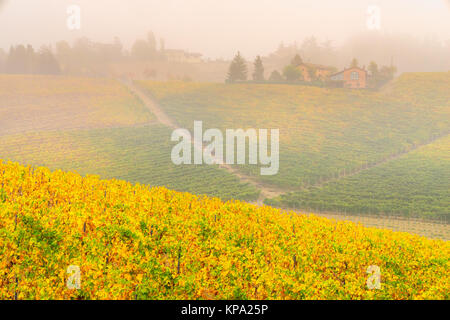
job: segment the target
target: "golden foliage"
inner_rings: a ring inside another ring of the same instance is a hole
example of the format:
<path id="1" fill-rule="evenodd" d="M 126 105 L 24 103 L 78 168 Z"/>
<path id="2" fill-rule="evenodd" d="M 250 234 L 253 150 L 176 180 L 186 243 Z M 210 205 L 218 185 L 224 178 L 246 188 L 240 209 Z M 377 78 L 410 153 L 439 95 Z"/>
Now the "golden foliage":
<path id="1" fill-rule="evenodd" d="M 299 215 L 265 207 L 260 208 L 241 202 L 222 202 L 217 199 L 199 198 L 189 194 L 115 180 L 104 181 L 93 175 L 83 178 L 77 174 L 38 168 L 24 167 L 14 163 L 0 163 L 0 299 L 7 299 L 311 299 L 449 299 L 449 242 L 428 239 L 403 233 L 367 228 L 348 222 L 338 222 L 311 215 Z M 371 264 L 381 267 L 381 290 L 370 290 L 365 286 L 369 275 L 365 272 Z M 78 265 L 81 270 L 81 290 L 71 290 L 66 287 L 68 265 Z"/>

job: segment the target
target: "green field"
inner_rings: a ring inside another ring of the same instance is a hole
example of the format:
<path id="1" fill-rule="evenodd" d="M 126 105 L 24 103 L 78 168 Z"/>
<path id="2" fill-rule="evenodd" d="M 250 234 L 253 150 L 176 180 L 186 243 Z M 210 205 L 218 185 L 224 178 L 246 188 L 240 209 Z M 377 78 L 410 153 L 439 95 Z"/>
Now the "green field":
<path id="1" fill-rule="evenodd" d="M 323 211 L 344 212 L 356 214 L 365 213 L 376 213 L 384 215 L 399 215 L 440 218 L 448 217 L 450 205 L 449 191 L 450 187 L 450 135 L 433 143 L 418 149 L 397 159 L 364 171 L 353 176 L 340 179 L 321 186 L 283 195 L 275 199 L 271 199 L 266 202 L 270 205 L 295 208 L 310 208 L 314 212 Z"/>
<path id="2" fill-rule="evenodd" d="M 229 128 L 280 128 L 280 170 L 278 175 L 260 177 L 258 168 L 254 166 L 245 166 L 240 168 L 243 172 L 253 175 L 266 183 L 284 188 L 308 186 L 336 176 L 344 171 L 356 170 L 376 162 L 447 132 L 450 127 L 449 93 L 439 95 L 441 101 L 430 100 L 428 105 L 415 97 L 413 91 L 407 99 L 390 94 L 382 94 L 374 92 L 337 89 L 327 89 L 298 86 L 239 84 L 235 85 L 215 84 L 198 84 L 160 83 L 148 81 L 137 83 L 157 99 L 164 110 L 183 127 L 191 129 L 195 120 L 202 120 L 205 128 L 218 128 L 223 130 Z M 407 91 L 409 80 L 400 79 L 401 87 L 395 89 L 394 93 Z M 445 74 L 445 82 L 440 84 L 439 89 L 444 86 L 450 87 L 450 75 Z"/>
<path id="3" fill-rule="evenodd" d="M 0 158 L 26 164 L 31 164 L 37 166 L 46 166 L 52 169 L 73 170 L 83 175 L 90 174 L 98 175 L 103 178 L 114 178 L 129 181 L 134 183 L 149 184 L 155 186 L 164 186 L 176 190 L 219 197 L 226 200 L 231 199 L 253 200 L 257 198 L 259 192 L 253 187 L 240 183 L 238 179 L 223 169 L 213 166 L 189 165 L 176 166 L 171 161 L 170 157 L 171 151 L 170 130 L 162 125 L 151 125 L 153 126 L 114 128 L 67 131 L 52 131 L 9 136 L 0 138 Z"/>
<path id="4" fill-rule="evenodd" d="M 173 144 L 170 140 L 171 130 L 156 123 L 156 118 L 138 98 L 117 81 L 111 79 L 46 76 L 0 75 L 0 159 L 16 161 L 25 165 L 46 166 L 52 169 L 75 170 L 84 175 L 93 174 L 106 178 L 114 178 L 157 186 L 165 186 L 177 190 L 229 199 L 255 200 L 260 192 L 253 187 L 240 183 L 239 179 L 223 169 L 207 166 L 174 166 L 170 157 Z"/>
<path id="5" fill-rule="evenodd" d="M 447 135 L 450 129 L 450 73 L 412 73 L 403 75 L 380 92 L 364 90 L 334 89 L 284 85 L 226 84 L 208 84 L 175 82 L 161 83 L 149 81 L 140 81 L 136 83 L 157 100 L 166 113 L 184 127 L 191 129 L 195 120 L 202 120 L 204 128 L 234 129 L 243 128 L 280 128 L 280 172 L 274 176 L 260 176 L 258 166 L 238 166 L 241 172 L 268 186 L 286 192 L 300 192 L 315 197 L 315 186 L 351 175 L 353 179 L 360 179 L 355 173 L 370 174 L 365 170 L 383 163 Z M 412 192 L 416 200 L 423 196 L 426 200 L 409 203 L 410 195 L 399 196 L 394 194 L 397 186 L 385 187 L 389 180 L 382 169 L 377 169 L 370 179 L 370 186 L 360 184 L 351 196 L 365 204 L 350 203 L 347 208 L 334 202 L 316 208 L 341 209 L 362 213 L 415 214 L 428 216 L 447 214 L 444 208 L 448 206 L 449 194 L 445 191 L 428 203 L 435 189 L 429 190 L 428 181 L 433 181 L 435 176 L 443 177 L 440 170 L 445 170 L 445 163 L 436 158 L 438 166 L 424 164 L 429 170 L 418 174 L 415 162 L 401 162 L 388 177 L 397 175 L 415 176 L 417 180 Z M 277 199 L 269 203 L 292 207 L 300 205 L 297 201 L 281 201 Z M 367 195 L 385 197 L 379 201 L 366 201 Z M 319 200 L 310 197 L 310 204 L 328 202 L 328 198 Z M 446 180 L 436 186 L 439 190 L 449 186 Z M 305 189 L 310 189 L 310 193 L 305 193 Z M 346 202 L 345 196 L 340 202 Z M 367 176 L 360 176 L 363 181 Z M 415 212 L 424 209 L 423 213 Z M 403 189 L 396 191 L 402 193 Z"/>
<path id="6" fill-rule="evenodd" d="M 50 130 L 84 129 L 95 128 L 143 125 L 156 120 L 140 101 L 117 81 L 112 79 L 96 78 L 85 78 L 54 76 L 20 75 L 0 75 L 0 136 L 28 132 L 34 132 Z"/>
<path id="7" fill-rule="evenodd" d="M 448 217 L 450 182 L 448 154 L 450 142 L 447 136 L 450 131 L 450 73 L 416 73 L 403 75 L 379 92 L 361 90 L 331 89 L 291 85 L 241 84 L 230 85 L 209 83 L 140 81 L 135 83 L 157 101 L 168 116 L 181 126 L 192 130 L 194 120 L 202 120 L 204 128 L 235 129 L 259 128 L 280 129 L 280 170 L 276 176 L 261 176 L 258 166 L 242 165 L 233 167 L 252 180 L 253 184 L 243 183 L 238 176 L 216 166 L 173 165 L 170 156 L 174 142 L 170 141 L 171 129 L 156 123 L 157 119 L 135 95 L 117 81 L 104 79 L 32 76 L 1 76 L 0 104 L 0 159 L 16 161 L 26 165 L 42 165 L 53 169 L 74 170 L 84 175 L 95 174 L 105 178 L 115 178 L 223 198 L 255 201 L 266 188 L 274 190 L 264 202 L 272 205 L 314 211 L 327 211 L 360 214 L 377 214 L 428 217 Z"/>

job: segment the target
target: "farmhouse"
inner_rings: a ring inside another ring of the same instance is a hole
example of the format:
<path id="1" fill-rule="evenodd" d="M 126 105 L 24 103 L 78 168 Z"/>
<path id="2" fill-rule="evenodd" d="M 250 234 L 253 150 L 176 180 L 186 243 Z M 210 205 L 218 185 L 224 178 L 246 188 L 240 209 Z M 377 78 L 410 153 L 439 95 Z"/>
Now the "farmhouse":
<path id="1" fill-rule="evenodd" d="M 340 72 L 330 75 L 330 81 L 339 87 L 352 88 L 367 88 L 367 81 L 368 75 L 366 70 L 358 67 L 351 67 Z"/>

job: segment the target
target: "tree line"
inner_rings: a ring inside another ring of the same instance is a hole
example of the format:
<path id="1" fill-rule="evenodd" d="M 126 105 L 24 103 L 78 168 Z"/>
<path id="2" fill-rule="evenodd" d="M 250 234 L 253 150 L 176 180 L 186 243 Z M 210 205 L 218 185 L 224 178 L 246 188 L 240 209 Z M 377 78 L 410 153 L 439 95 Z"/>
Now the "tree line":
<path id="1" fill-rule="evenodd" d="M 311 79 L 310 83 L 322 86 L 326 85 L 326 81 L 317 77 L 315 71 L 313 64 L 306 64 L 298 53 L 292 58 L 290 63 L 283 68 L 282 73 L 277 70 L 272 71 L 269 77 L 265 79 L 265 68 L 261 56 L 257 56 L 253 63 L 253 72 L 249 81 L 249 76 L 248 64 L 239 51 L 230 64 L 226 80 L 229 83 L 250 81 L 255 82 L 259 82 L 280 83 L 284 82 L 293 83 L 303 83 L 305 79 L 301 69 L 299 67 L 303 65 L 310 71 L 309 76 Z M 369 77 L 369 87 L 376 88 L 381 86 L 392 79 L 397 71 L 396 66 L 383 66 L 379 67 L 375 61 L 371 61 L 367 70 Z M 351 68 L 356 67 L 360 67 L 358 60 L 354 57 L 349 66 Z M 332 66 L 328 68 L 334 72 L 338 70 Z"/>
<path id="2" fill-rule="evenodd" d="M 37 52 L 31 45 L 18 45 L 16 46 L 11 46 L 8 54 L 2 53 L 0 56 L 4 58 L 0 62 L 0 72 L 11 74 L 60 74 L 61 72 L 59 64 L 54 55 L 50 47 L 46 46 L 41 47 Z"/>
<path id="3" fill-rule="evenodd" d="M 7 52 L 0 48 L 0 73 L 23 74 L 65 74 L 88 75 L 104 75 L 108 73 L 109 69 L 109 64 L 126 61 L 139 62 L 162 61 L 168 60 L 165 53 L 165 40 L 161 38 L 157 40 L 153 32 L 148 32 L 146 39 L 137 39 L 129 50 L 124 48 L 119 38 L 115 37 L 111 43 L 102 43 L 93 41 L 85 37 L 77 39 L 71 45 L 66 41 L 61 41 L 57 42 L 52 46 L 42 46 L 38 51 L 30 45 L 22 44 L 11 46 Z"/>

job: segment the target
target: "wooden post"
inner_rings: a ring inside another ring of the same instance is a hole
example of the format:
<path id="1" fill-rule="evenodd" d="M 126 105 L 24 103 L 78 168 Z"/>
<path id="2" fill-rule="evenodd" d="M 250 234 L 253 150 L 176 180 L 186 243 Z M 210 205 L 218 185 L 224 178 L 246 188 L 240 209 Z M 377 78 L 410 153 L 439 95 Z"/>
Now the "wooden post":
<path id="1" fill-rule="evenodd" d="M 177 274 L 180 274 L 180 268 L 181 252 L 181 246 L 178 251 L 178 259 L 177 270 Z"/>

